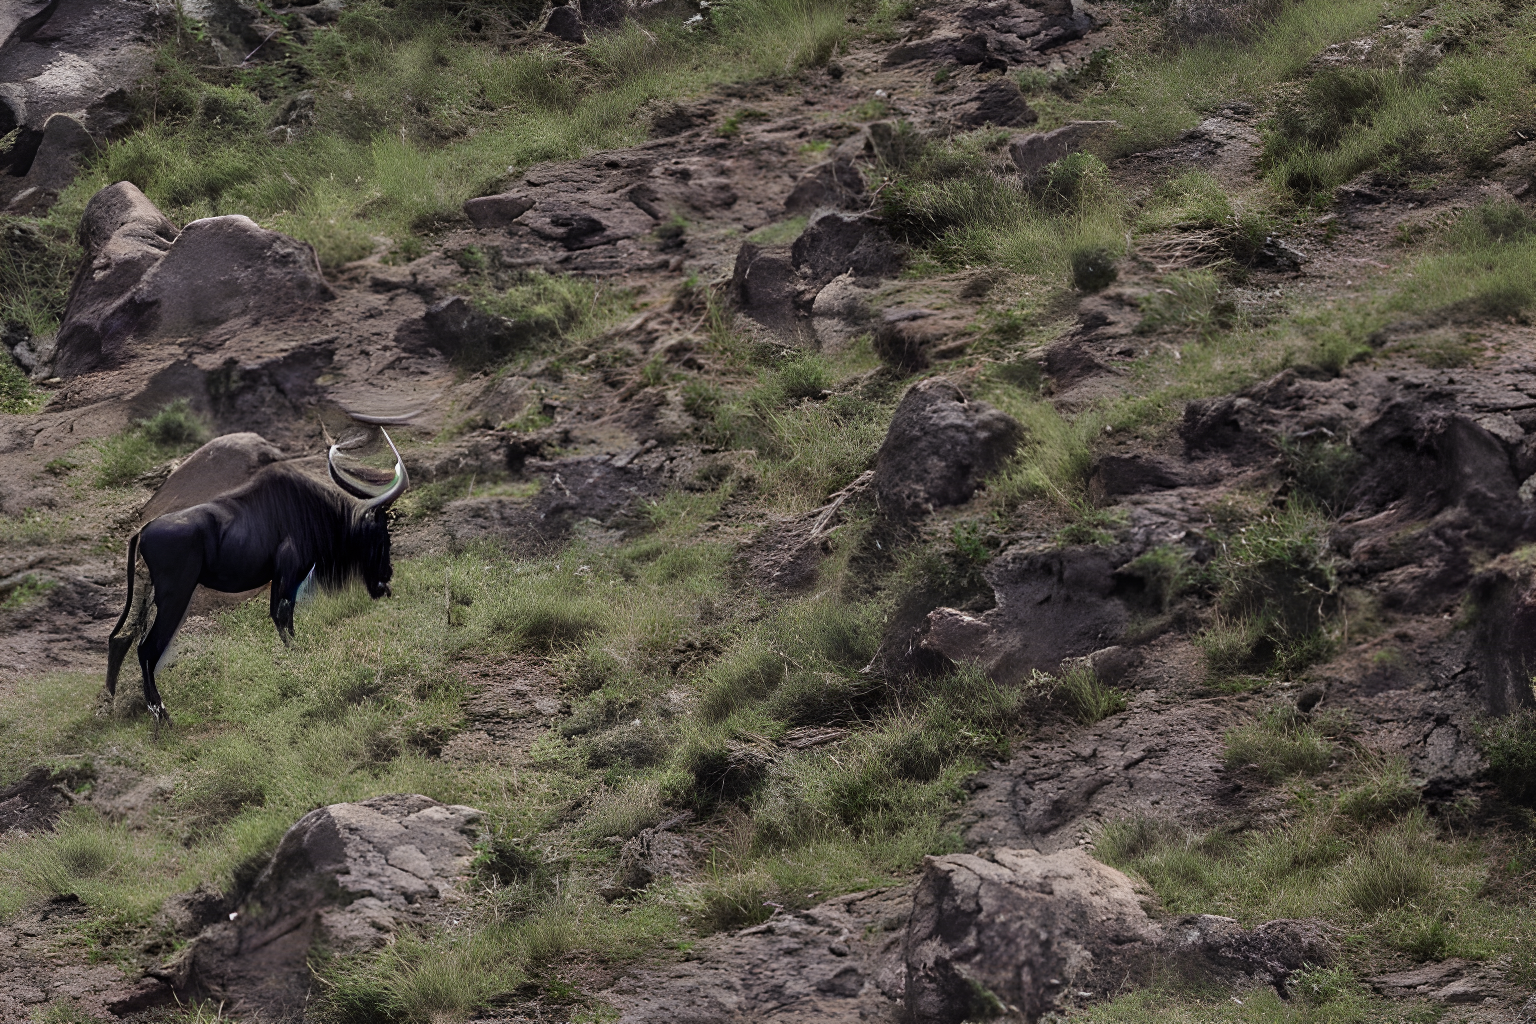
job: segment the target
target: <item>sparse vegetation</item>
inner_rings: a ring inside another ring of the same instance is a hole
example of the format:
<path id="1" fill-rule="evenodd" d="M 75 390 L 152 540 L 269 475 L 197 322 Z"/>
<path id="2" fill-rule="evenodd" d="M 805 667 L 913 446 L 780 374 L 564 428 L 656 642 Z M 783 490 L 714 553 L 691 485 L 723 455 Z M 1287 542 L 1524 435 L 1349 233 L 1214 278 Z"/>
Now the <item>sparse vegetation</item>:
<path id="1" fill-rule="evenodd" d="M 103 488 L 127 486 L 165 460 L 187 453 L 205 441 L 208 436 L 207 428 L 184 399 L 177 399 L 147 419 L 135 423 L 126 430 L 100 443 L 100 457 L 94 477 L 96 485 Z"/>
<path id="2" fill-rule="evenodd" d="M 1078 740 L 1095 723 L 1194 695 L 1223 704 L 1221 773 L 1253 799 L 1254 816 L 1189 825 L 1185 807 L 1106 824 L 1091 850 L 1143 882 L 1167 914 L 1322 918 L 1339 931 L 1341 959 L 1229 1000 L 1172 984 L 1065 1011 L 1072 1020 L 1340 1023 L 1435 1016 L 1428 1004 L 1385 1004 L 1359 980 L 1408 959 L 1496 962 L 1513 984 L 1536 980 L 1523 908 L 1531 897 L 1527 809 L 1536 803 L 1536 719 L 1527 711 L 1481 725 L 1480 745 L 1501 801 L 1452 805 L 1329 703 L 1306 714 L 1274 694 L 1335 653 L 1358 657 L 1340 613 L 1363 603 L 1337 527 L 1362 509 L 1360 451 L 1332 423 L 1281 435 L 1208 507 L 1165 478 L 1125 501 L 1105 465 L 1155 473 L 1189 400 L 1231 393 L 1280 372 L 1320 390 L 1405 357 L 1440 371 L 1505 358 L 1536 301 L 1536 222 L 1519 201 L 1496 200 L 1403 220 L 1392 249 L 1378 275 L 1292 287 L 1287 239 L 1316 257 L 1348 227 L 1322 215 L 1342 185 L 1439 197 L 1497 169 L 1493 159 L 1530 129 L 1532 13 L 1512 4 L 1324 1 L 1133 4 L 1120 41 L 1065 71 L 1011 71 L 1047 128 L 1078 119 L 1116 121 L 1083 151 L 1021 176 L 1007 153 L 1010 131 L 935 132 L 901 120 L 907 99 L 859 94 L 794 159 L 797 174 L 871 121 L 873 201 L 912 258 L 866 305 L 919 302 L 968 322 L 921 371 L 882 367 L 867 336 L 819 348 L 740 328 L 724 281 L 705 282 L 701 246 L 789 243 L 807 220 L 772 213 L 723 232 L 672 214 L 633 240 L 690 262 L 675 280 L 551 274 L 460 230 L 463 199 L 505 189 L 530 165 L 643 140 L 653 110 L 711 99 L 696 129 L 723 152 L 754 144 L 767 113 L 861 69 L 841 57 L 860 36 L 900 40 L 919 7 L 906 1 L 722 0 L 687 12 L 663 3 L 571 47 L 530 31 L 542 7 L 357 0 L 332 25 L 275 41 L 280 60 L 221 67 L 187 20 L 134 98 L 135 120 L 44 218 L 0 217 L 0 333 L 43 337 L 55 326 L 79 251 L 71 236 L 86 196 L 108 180 L 134 180 L 175 220 L 236 211 L 315 244 L 328 273 L 367 255 L 393 266 L 434 254 L 452 259 L 481 335 L 452 354 L 459 387 L 515 373 L 533 380 L 505 413 L 458 409 L 432 445 L 475 431 L 516 432 L 509 462 L 628 450 L 626 432 L 687 448 L 629 508 L 529 556 L 453 534 L 437 553 L 397 559 L 391 600 L 345 591 L 302 603 L 293 647 L 278 647 L 260 601 L 189 631 L 160 680 L 178 725 L 153 743 L 125 692 L 113 714 L 96 714 L 99 678 L 70 672 L 23 680 L 0 708 L 0 783 L 39 763 L 91 772 L 105 763 L 174 782 L 152 814 L 131 824 L 75 807 L 53 832 L 0 839 L 0 923 L 56 897 L 77 897 L 91 924 L 67 939 L 95 957 L 127 959 L 102 934 L 143 935 L 163 898 L 204 881 L 237 887 L 302 812 L 329 802 L 408 791 L 486 809 L 460 928 L 405 929 L 376 953 L 320 959 L 319 1021 L 455 1021 L 523 996 L 598 1021 L 563 968 L 622 964 L 840 894 L 910 878 L 925 856 L 960 850 L 968 779 L 1046 723 Z M 1168 685 L 1137 697 L 1144 676 L 1110 686 L 1084 657 L 1003 688 L 963 657 L 880 670 L 901 629 L 943 604 L 979 616 L 1008 598 L 990 566 L 1002 551 L 1109 560 L 1112 594 L 1131 613 L 1121 645 L 1169 637 Z M 939 509 L 918 525 L 884 520 L 868 494 L 848 500 L 804 544 L 820 563 L 795 587 L 763 586 L 753 544 L 799 543 L 810 514 L 872 466 L 904 386 L 927 372 L 947 374 L 1024 426 L 1020 450 L 966 507 Z M 0 517 L 0 548 L 92 543 L 133 504 L 126 488 L 203 442 L 208 428 L 185 401 L 35 467 L 38 489 L 90 506 L 91 537 L 59 503 Z M 1177 143 L 1205 118 L 1230 116 L 1261 130 L 1259 175 L 1235 184 L 1231 165 L 1169 173 L 1118 157 Z M 502 760 L 475 752 L 473 680 L 514 674 L 553 722 Z M 532 500 L 543 485 L 465 464 L 417 483 L 392 514 L 423 534 L 456 498 Z M 635 890 L 613 881 L 622 844 L 670 820 L 707 848 L 699 874 Z M 1075 390 L 1054 344 L 1139 294 L 1140 317 L 1083 346 L 1113 386 Z M 23 560 L 0 606 L 16 622 L 45 612 L 50 578 Z M 35 412 L 47 395 L 0 351 L 0 413 Z M 567 394 L 610 387 L 600 441 L 572 428 Z M 1372 39 L 1370 59 L 1317 59 L 1324 47 Z M 958 65 L 921 73 L 941 90 L 972 83 Z M 1381 659 L 1366 681 L 1402 683 L 1411 671 Z M 636 341 L 640 313 L 675 336 Z M 189 1007 L 166 1019 L 221 1019 L 218 1007 Z M 1389 614 L 1372 605 L 1363 628 L 1379 639 Z M 1423 15 L 1425 33 L 1380 30 Z M 977 1016 L 1007 1010 L 978 989 Z M 1193 642 L 1209 673 L 1186 672 Z M 742 79 L 725 102 L 710 87 Z"/>
<path id="3" fill-rule="evenodd" d="M 1225 765 L 1232 771 L 1252 770 L 1265 779 L 1276 781 L 1295 774 L 1315 774 L 1328 767 L 1334 755 L 1334 747 L 1312 723 L 1300 717 L 1291 707 L 1279 706 L 1268 710 L 1257 722 L 1234 729 L 1226 736 Z"/>

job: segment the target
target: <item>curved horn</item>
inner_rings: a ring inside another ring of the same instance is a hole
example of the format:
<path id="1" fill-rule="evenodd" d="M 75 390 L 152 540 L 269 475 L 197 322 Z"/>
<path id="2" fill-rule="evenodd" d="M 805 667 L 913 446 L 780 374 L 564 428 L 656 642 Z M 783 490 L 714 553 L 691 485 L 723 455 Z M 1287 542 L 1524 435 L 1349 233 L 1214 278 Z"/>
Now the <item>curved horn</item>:
<path id="1" fill-rule="evenodd" d="M 425 406 L 409 413 L 385 416 L 368 415 L 347 411 L 350 418 L 358 422 L 370 425 L 399 425 L 408 423 L 425 411 Z"/>
<path id="2" fill-rule="evenodd" d="M 335 456 L 340 449 L 339 444 L 332 444 L 328 454 L 328 468 L 331 478 L 342 490 L 363 501 L 362 512 L 378 508 L 388 508 L 406 489 L 409 483 L 408 476 L 398 451 L 386 431 L 380 429 L 395 458 L 394 480 L 382 491 L 348 474 L 335 463 Z"/>

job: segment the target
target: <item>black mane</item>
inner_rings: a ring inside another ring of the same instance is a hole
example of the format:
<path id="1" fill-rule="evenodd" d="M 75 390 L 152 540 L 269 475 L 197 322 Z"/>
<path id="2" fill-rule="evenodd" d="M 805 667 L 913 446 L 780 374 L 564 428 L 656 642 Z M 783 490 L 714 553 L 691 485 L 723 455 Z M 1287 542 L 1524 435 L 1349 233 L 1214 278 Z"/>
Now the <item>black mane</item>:
<path id="1" fill-rule="evenodd" d="M 209 502 L 237 505 L 263 523 L 280 524 L 306 562 L 313 560 L 315 581 L 328 590 L 343 587 L 360 576 L 364 565 L 377 557 L 390 541 L 384 523 L 360 508 L 359 503 L 330 484 L 316 480 L 301 471 L 280 463 L 264 467 L 248 483 Z"/>

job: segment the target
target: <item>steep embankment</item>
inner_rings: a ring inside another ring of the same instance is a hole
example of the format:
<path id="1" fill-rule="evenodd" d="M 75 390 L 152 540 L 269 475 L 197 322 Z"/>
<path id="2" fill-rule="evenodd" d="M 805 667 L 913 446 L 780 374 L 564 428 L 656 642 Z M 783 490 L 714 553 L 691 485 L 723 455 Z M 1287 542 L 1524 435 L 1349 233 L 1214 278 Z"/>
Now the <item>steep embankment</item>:
<path id="1" fill-rule="evenodd" d="M 1528 544 L 1536 537 L 1536 334 L 1532 15 L 1499 3 L 855 4 L 458 5 L 325 3 L 165 12 L 132 3 L 21 6 L 0 22 L 0 134 L 5 134 L 0 415 L 0 782 L 0 1018 L 279 1016 L 354 1020 L 923 1020 L 1064 1015 L 1101 1020 L 1516 1020 L 1536 979 L 1529 924 L 1533 725 Z M 318 473 L 325 439 L 359 432 L 354 415 L 391 418 L 415 487 L 395 509 L 395 596 L 317 595 L 299 608 L 294 646 L 278 644 L 262 601 L 199 598 L 161 684 L 176 727 L 153 738 L 133 686 L 100 693 L 106 636 L 120 608 L 123 540 L 155 508 L 279 458 Z M 180 461 L 213 434 L 250 436 Z"/>

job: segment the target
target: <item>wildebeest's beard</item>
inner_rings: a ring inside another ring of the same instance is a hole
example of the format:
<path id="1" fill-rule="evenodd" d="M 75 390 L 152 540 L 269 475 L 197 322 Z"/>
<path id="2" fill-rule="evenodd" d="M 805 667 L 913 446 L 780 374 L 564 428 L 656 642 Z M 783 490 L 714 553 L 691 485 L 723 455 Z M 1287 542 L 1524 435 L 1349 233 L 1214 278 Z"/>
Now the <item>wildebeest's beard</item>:
<path id="1" fill-rule="evenodd" d="M 392 575 L 391 546 L 386 512 L 379 510 L 366 510 L 354 514 L 350 526 L 334 549 L 334 557 L 316 564 L 315 573 L 318 582 L 328 589 L 342 588 L 360 579 L 373 599 L 390 596 Z"/>

